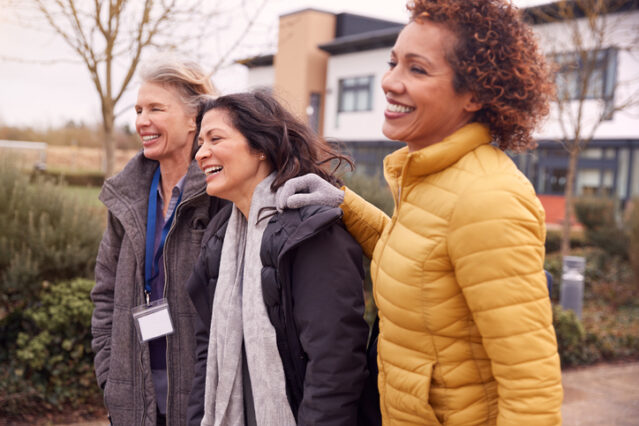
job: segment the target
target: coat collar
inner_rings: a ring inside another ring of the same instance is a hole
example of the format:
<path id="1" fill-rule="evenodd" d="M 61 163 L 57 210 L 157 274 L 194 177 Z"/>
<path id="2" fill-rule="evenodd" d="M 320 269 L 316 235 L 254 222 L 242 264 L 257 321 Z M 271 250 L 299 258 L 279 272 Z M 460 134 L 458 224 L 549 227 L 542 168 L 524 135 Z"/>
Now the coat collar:
<path id="1" fill-rule="evenodd" d="M 409 184 L 411 180 L 422 178 L 431 174 L 439 172 L 449 167 L 471 151 L 480 146 L 491 142 L 491 136 L 488 127 L 479 123 L 471 123 L 466 125 L 440 142 L 434 144 L 413 152 L 409 152 L 406 146 L 387 156 L 384 161 L 384 174 L 388 182 L 397 182 L 401 177 L 402 186 Z"/>
<path id="2" fill-rule="evenodd" d="M 130 160 L 122 171 L 106 181 L 100 193 L 99 198 L 107 208 L 120 222 L 129 236 L 134 242 L 134 247 L 140 247 L 143 251 L 146 231 L 146 217 L 148 205 L 148 195 L 153 174 L 159 165 L 158 161 L 146 159 L 141 150 Z M 200 169 L 194 159 L 189 166 L 185 178 L 182 200 L 181 204 L 200 193 L 205 195 L 206 179 L 204 174 Z"/>
<path id="3" fill-rule="evenodd" d="M 102 196 L 106 196 L 105 192 L 112 192 L 120 199 L 125 200 L 130 203 L 138 200 L 141 198 L 148 199 L 149 185 L 153 175 L 159 164 L 157 161 L 148 159 L 143 155 L 142 149 L 130 160 L 122 171 L 106 181 L 102 192 L 99 199 L 106 203 Z M 201 171 L 195 161 L 191 161 L 184 180 L 184 191 L 182 199 L 185 200 L 202 191 L 206 184 L 205 176 Z"/>

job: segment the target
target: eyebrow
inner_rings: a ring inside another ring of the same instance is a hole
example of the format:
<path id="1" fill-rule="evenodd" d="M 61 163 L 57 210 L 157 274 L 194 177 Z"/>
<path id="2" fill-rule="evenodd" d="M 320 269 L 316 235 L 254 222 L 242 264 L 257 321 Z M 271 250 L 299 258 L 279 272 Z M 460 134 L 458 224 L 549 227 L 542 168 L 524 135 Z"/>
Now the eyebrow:
<path id="1" fill-rule="evenodd" d="M 148 106 L 151 107 L 159 106 L 166 107 L 166 105 L 162 103 L 158 102 L 151 102 L 153 103 L 149 103 Z M 138 104 L 135 104 L 134 109 L 142 108 L 142 106 Z"/>
<path id="2" fill-rule="evenodd" d="M 205 136 L 209 137 L 210 135 L 216 131 L 220 131 L 224 132 L 221 129 L 214 127 L 213 128 L 207 129 L 203 136 Z M 200 131 L 200 135 L 202 134 Z"/>
<path id="3" fill-rule="evenodd" d="M 425 56 L 414 53 L 408 53 L 404 56 L 408 59 L 418 59 L 425 62 L 427 66 L 433 66 L 433 63 L 426 57 Z M 391 51 L 391 56 L 397 57 L 398 56 L 394 49 L 392 50 Z"/>

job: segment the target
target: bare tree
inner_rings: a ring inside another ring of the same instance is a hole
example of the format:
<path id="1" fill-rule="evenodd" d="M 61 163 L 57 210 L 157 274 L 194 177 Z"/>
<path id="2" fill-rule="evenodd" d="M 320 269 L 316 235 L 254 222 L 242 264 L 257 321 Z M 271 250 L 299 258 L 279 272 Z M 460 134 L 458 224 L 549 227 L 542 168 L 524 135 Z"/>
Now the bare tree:
<path id="1" fill-rule="evenodd" d="M 109 177 L 114 171 L 115 145 L 114 128 L 118 105 L 131 82 L 143 54 L 151 49 L 158 49 L 188 52 L 189 56 L 195 56 L 211 43 L 224 30 L 226 50 L 219 51 L 209 66 L 212 74 L 230 61 L 231 50 L 237 48 L 252 27 L 268 0 L 243 0 L 225 4 L 222 0 L 210 1 L 186 0 L 29 0 L 28 6 L 34 6 L 35 16 L 43 18 L 51 29 L 66 42 L 88 71 L 100 101 L 104 133 L 105 173 Z"/>
<path id="2" fill-rule="evenodd" d="M 615 113 L 629 109 L 639 104 L 638 81 L 622 81 L 618 79 L 616 66 L 618 54 L 636 54 L 639 31 L 636 23 L 628 19 L 627 14 L 633 12 L 632 1 L 612 0 L 562 0 L 551 4 L 531 9 L 534 21 L 539 24 L 548 24 L 538 28 L 542 34 L 547 51 L 556 68 L 557 96 L 553 116 L 561 134 L 559 141 L 567 152 L 569 158 L 565 186 L 565 213 L 562 228 L 561 252 L 564 257 L 570 253 L 570 235 L 578 160 L 580 155 L 593 139 L 602 124 L 614 117 Z"/>

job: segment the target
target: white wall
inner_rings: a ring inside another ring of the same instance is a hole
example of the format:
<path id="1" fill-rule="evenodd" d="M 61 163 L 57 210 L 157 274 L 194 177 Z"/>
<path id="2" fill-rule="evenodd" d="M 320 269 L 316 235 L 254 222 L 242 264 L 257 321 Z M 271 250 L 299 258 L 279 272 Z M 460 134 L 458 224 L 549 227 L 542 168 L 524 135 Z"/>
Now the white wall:
<path id="1" fill-rule="evenodd" d="M 383 113 L 385 106 L 385 98 L 381 88 L 381 79 L 388 67 L 387 63 L 390 57 L 390 48 L 384 48 L 367 51 L 331 56 L 328 62 L 326 95 L 324 101 L 324 137 L 336 138 L 342 141 L 381 140 L 388 140 L 382 133 L 381 129 L 384 118 Z M 372 111 L 344 112 L 338 113 L 339 80 L 344 78 L 369 76 L 373 75 L 373 86 Z"/>
<path id="2" fill-rule="evenodd" d="M 259 66 L 261 67 L 250 68 L 248 72 L 247 90 L 262 88 L 273 88 L 275 79 L 275 71 L 274 66 Z"/>
<path id="3" fill-rule="evenodd" d="M 629 13 L 606 15 L 605 26 L 606 30 L 603 48 L 614 46 L 619 48 L 617 55 L 617 86 L 615 90 L 614 101 L 616 106 L 627 102 L 630 98 L 634 99 L 634 106 L 626 108 L 622 111 L 614 112 L 613 119 L 601 123 L 595 133 L 595 139 L 635 139 L 639 137 L 639 47 L 636 40 L 639 33 L 639 11 Z M 575 50 L 567 24 L 559 23 L 537 25 L 534 29 L 540 40 L 540 44 L 546 53 L 570 52 Z M 554 102 L 551 113 L 545 124 L 536 135 L 541 138 L 561 138 L 562 131 L 558 121 L 558 111 Z M 603 105 L 602 100 L 587 100 L 584 105 L 584 124 L 587 131 Z M 581 35 L 591 47 L 593 41 L 588 39 L 588 31 L 583 20 L 579 23 Z M 578 106 L 575 101 L 572 106 L 575 110 Z"/>
<path id="4" fill-rule="evenodd" d="M 372 50 L 331 56 L 328 62 L 326 93 L 324 99 L 324 135 L 344 141 L 387 140 L 381 131 L 385 101 L 381 86 L 381 78 L 387 69 L 390 47 Z M 618 86 L 615 91 L 615 103 L 624 102 L 631 94 L 639 100 L 639 44 L 632 40 L 639 32 L 639 10 L 631 13 L 609 15 L 607 19 L 610 30 L 608 45 L 633 47 L 629 50 L 619 50 L 617 60 L 617 80 Z M 358 112 L 338 113 L 339 80 L 343 78 L 365 76 L 374 74 L 372 111 Z M 602 123 L 595 135 L 595 139 L 621 138 L 635 139 L 639 137 L 639 103 L 635 106 L 614 114 L 613 119 Z M 540 44 L 546 53 L 572 51 L 569 35 L 564 23 L 536 25 L 534 29 L 539 38 Z M 248 88 L 273 87 L 274 81 L 274 66 L 251 68 L 248 73 Z M 563 135 L 557 120 L 557 112 L 554 103 L 550 116 L 535 136 L 545 139 L 559 138 Z M 602 102 L 597 100 L 586 101 L 586 116 L 591 115 L 602 106 Z"/>

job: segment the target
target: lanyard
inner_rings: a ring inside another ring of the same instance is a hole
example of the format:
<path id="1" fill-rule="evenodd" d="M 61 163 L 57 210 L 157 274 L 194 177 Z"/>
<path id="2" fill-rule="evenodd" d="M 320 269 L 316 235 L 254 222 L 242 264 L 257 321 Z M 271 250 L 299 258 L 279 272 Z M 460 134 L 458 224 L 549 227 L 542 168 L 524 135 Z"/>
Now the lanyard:
<path id="1" fill-rule="evenodd" d="M 164 244 L 180 202 L 182 197 L 182 193 L 180 193 L 176 206 L 164 225 L 161 232 L 161 236 L 156 255 L 153 256 L 155 241 L 157 210 L 157 193 L 160 176 L 160 168 L 158 167 L 154 174 L 149 194 L 147 220 L 145 258 L 145 284 L 144 288 L 146 301 L 148 305 L 151 292 L 151 281 L 159 274 L 159 259 L 163 251 Z"/>

